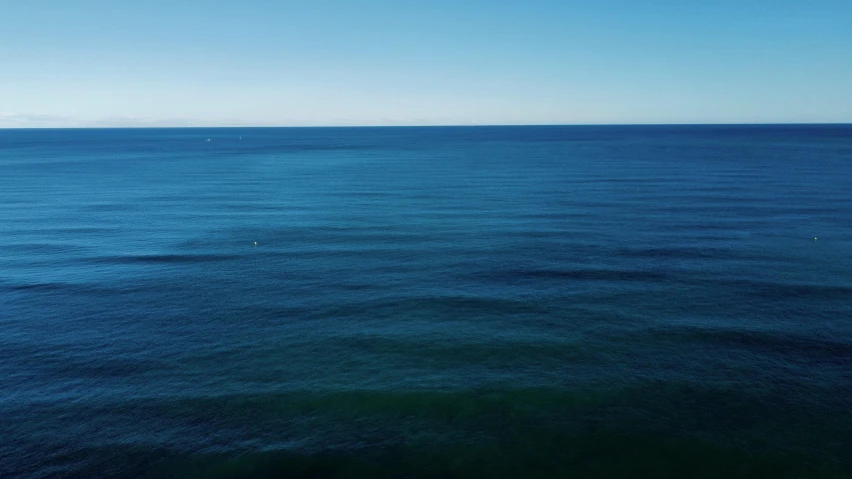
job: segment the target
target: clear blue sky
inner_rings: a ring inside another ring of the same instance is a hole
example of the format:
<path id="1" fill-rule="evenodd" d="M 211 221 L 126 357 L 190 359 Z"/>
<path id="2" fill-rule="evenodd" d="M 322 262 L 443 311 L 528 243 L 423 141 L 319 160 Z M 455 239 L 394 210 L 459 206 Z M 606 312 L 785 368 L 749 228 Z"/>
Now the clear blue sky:
<path id="1" fill-rule="evenodd" d="M 0 0 L 0 127 L 77 126 L 495 124 L 795 122 L 852 122 L 852 0 L 767 0 L 527 1 L 475 0 L 245 1 Z"/>

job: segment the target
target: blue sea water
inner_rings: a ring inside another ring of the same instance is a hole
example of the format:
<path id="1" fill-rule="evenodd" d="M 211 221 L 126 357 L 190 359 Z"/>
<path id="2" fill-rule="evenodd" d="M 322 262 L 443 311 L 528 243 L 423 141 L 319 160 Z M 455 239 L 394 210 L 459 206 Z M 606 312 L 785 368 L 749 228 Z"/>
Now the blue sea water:
<path id="1" fill-rule="evenodd" d="M 0 130 L 0 477 L 66 477 L 852 477 L 852 125 L 768 126 L 630 126 Z"/>

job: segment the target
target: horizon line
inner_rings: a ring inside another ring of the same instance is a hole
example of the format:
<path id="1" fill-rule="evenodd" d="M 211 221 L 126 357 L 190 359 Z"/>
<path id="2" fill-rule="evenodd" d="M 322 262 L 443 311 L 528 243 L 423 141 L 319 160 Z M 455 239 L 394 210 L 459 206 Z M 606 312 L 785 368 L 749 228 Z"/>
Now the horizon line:
<path id="1" fill-rule="evenodd" d="M 360 128 L 466 128 L 489 127 L 575 127 L 600 126 L 727 126 L 852 126 L 852 121 L 846 122 L 739 122 L 725 123 L 719 122 L 697 123 L 540 123 L 521 123 L 515 124 L 509 123 L 479 124 L 421 124 L 399 125 L 374 125 L 370 124 L 358 125 L 234 125 L 208 126 L 77 126 L 55 127 L 24 126 L 18 127 L 12 126 L 0 127 L 0 130 L 129 130 L 184 129 L 268 129 L 294 128 L 311 129 L 320 128 L 337 129 Z"/>

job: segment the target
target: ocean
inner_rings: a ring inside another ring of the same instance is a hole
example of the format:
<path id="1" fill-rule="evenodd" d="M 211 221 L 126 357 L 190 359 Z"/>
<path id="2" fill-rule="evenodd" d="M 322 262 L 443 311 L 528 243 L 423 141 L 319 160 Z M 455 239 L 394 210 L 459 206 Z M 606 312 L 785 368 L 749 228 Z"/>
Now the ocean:
<path id="1" fill-rule="evenodd" d="M 0 478 L 111 477 L 217 478 L 852 477 L 852 125 L 717 125 L 713 126 L 584 126 L 0 130 Z"/>

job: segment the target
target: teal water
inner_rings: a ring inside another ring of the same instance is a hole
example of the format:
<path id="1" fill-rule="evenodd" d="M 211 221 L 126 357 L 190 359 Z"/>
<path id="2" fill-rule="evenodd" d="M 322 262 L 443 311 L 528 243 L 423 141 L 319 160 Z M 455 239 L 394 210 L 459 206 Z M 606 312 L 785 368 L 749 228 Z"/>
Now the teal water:
<path id="1" fill-rule="evenodd" d="M 0 130 L 0 477 L 353 477 L 385 478 L 550 477 L 852 477 L 852 125 L 792 126 L 669 126 L 74 130 Z"/>

